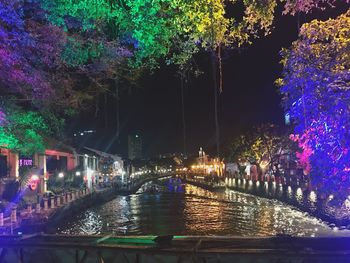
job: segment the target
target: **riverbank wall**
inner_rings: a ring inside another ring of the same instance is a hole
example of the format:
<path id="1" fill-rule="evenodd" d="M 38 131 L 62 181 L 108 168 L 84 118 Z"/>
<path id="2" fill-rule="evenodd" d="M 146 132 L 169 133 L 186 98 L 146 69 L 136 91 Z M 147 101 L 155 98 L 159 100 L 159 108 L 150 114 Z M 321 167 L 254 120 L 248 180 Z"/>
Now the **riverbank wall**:
<path id="1" fill-rule="evenodd" d="M 196 180 L 195 177 L 187 177 L 183 179 L 183 181 L 211 191 L 222 189 L 228 189 L 269 199 L 277 200 L 283 202 L 324 221 L 332 227 L 335 227 L 339 229 L 350 229 L 350 199 L 345 201 L 343 204 L 336 203 L 331 196 L 326 197 L 326 198 L 318 196 L 316 191 L 309 190 L 307 187 L 303 187 L 299 185 L 291 185 L 279 183 L 272 181 L 262 181 L 249 179 L 233 178 L 225 178 L 219 182 L 214 183 L 201 180 Z"/>
<path id="2" fill-rule="evenodd" d="M 113 188 L 109 188 L 102 191 L 94 192 L 89 194 L 66 205 L 67 206 L 60 207 L 53 212 L 48 219 L 46 224 L 44 226 L 44 232 L 49 233 L 56 233 L 56 227 L 61 221 L 69 219 L 73 215 L 77 214 L 94 206 L 113 200 L 118 194 Z"/>
<path id="3" fill-rule="evenodd" d="M 103 204 L 112 200 L 118 196 L 125 196 L 135 194 L 141 186 L 148 182 L 168 176 L 169 175 L 159 176 L 146 178 L 132 184 L 125 188 L 109 188 L 102 191 L 95 191 L 90 194 L 67 205 L 56 210 L 50 217 L 47 222 L 45 226 L 45 233 L 56 233 L 57 226 L 61 222 L 68 219 L 73 215 L 78 214 L 92 207 L 97 206 Z"/>
<path id="4" fill-rule="evenodd" d="M 220 184 L 212 184 L 208 182 L 194 180 L 192 179 L 184 178 L 182 179 L 183 183 L 187 183 L 204 189 L 210 191 L 219 191 L 224 189 L 227 187 L 223 184 L 219 185 Z"/>
<path id="5" fill-rule="evenodd" d="M 19 216 L 16 223 L 11 230 L 7 227 L 4 227 L 2 233 L 4 234 L 13 232 L 32 233 L 40 232 L 51 233 L 56 233 L 58 224 L 63 221 L 92 207 L 103 204 L 114 199 L 118 196 L 124 196 L 136 193 L 141 186 L 146 183 L 157 179 L 169 176 L 170 175 L 163 175 L 161 176 L 154 176 L 145 178 L 134 183 L 126 187 L 120 188 L 112 187 L 100 189 L 90 192 L 84 192 L 84 194 L 74 194 L 70 193 L 69 195 L 63 197 L 59 196 L 52 199 L 50 203 L 51 204 L 45 203 L 45 209 L 41 209 L 39 212 L 33 211 L 29 214 L 27 213 L 23 216 L 25 217 Z"/>

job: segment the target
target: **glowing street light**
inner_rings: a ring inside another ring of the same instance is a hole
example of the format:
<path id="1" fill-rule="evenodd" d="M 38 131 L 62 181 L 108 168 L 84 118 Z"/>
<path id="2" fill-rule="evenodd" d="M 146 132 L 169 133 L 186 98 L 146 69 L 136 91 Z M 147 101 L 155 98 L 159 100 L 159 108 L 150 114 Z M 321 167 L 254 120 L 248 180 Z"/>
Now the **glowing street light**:
<path id="1" fill-rule="evenodd" d="M 64 177 L 64 173 L 62 172 L 61 171 L 58 175 L 59 178 L 63 178 Z"/>
<path id="2" fill-rule="evenodd" d="M 34 175 L 31 176 L 30 180 L 34 181 L 38 181 L 39 180 L 39 176 L 34 174 Z"/>

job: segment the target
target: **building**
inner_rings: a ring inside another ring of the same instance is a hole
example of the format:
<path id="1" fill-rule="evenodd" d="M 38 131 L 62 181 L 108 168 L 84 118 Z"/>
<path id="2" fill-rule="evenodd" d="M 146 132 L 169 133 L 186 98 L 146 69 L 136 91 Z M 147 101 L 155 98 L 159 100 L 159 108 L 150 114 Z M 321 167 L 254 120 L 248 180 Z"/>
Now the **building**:
<path id="1" fill-rule="evenodd" d="M 106 181 L 112 180 L 117 177 L 117 181 L 119 181 L 123 182 L 128 179 L 124 169 L 124 162 L 121 157 L 115 154 L 111 154 L 91 148 L 85 147 L 85 149 L 87 149 L 96 154 L 99 158 L 99 163 L 98 168 L 99 166 L 100 177 L 101 177 Z"/>
<path id="2" fill-rule="evenodd" d="M 88 149 L 83 149 L 77 150 L 74 148 L 52 139 L 47 139 L 46 143 L 47 147 L 43 153 L 36 153 L 29 156 L 4 148 L 0 147 L 0 194 L 3 189 L 3 185 L 10 181 L 17 180 L 23 175 L 29 172 L 35 177 L 38 184 L 38 192 L 47 192 L 47 182 L 50 176 L 60 174 L 64 176 L 68 174 L 74 174 L 77 176 L 83 176 L 85 181 L 87 182 L 87 186 L 91 188 L 95 178 L 98 174 L 99 168 L 98 166 L 100 157 L 96 152 Z"/>
<path id="3" fill-rule="evenodd" d="M 213 175 L 222 176 L 224 175 L 225 165 L 223 161 L 218 158 L 211 158 L 203 151 L 202 146 L 199 150 L 199 153 L 194 164 L 191 167 L 191 172 L 202 175 Z"/>
<path id="4" fill-rule="evenodd" d="M 137 135 L 129 135 L 128 138 L 128 158 L 131 160 L 137 159 L 141 159 L 142 157 L 142 140 L 140 136 L 136 134 Z"/>

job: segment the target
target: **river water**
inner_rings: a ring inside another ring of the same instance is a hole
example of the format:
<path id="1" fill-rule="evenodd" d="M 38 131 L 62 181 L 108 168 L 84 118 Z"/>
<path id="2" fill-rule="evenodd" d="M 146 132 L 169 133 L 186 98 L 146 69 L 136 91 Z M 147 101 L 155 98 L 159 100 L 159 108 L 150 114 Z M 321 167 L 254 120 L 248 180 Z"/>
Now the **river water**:
<path id="1" fill-rule="evenodd" d="M 208 235 L 261 236 L 271 236 L 279 234 L 289 234 L 295 236 L 350 236 L 350 231 L 337 229 L 309 215 L 281 202 L 262 198 L 230 190 L 224 190 L 220 192 L 211 192 L 198 187 L 187 184 L 177 187 L 169 186 L 158 193 L 151 193 L 147 190 L 152 185 L 148 184 L 136 194 L 128 196 L 120 196 L 109 202 L 92 208 L 64 222 L 58 227 L 57 232 L 61 234 L 104 234 L 127 235 L 164 235 L 168 234 L 181 235 Z"/>

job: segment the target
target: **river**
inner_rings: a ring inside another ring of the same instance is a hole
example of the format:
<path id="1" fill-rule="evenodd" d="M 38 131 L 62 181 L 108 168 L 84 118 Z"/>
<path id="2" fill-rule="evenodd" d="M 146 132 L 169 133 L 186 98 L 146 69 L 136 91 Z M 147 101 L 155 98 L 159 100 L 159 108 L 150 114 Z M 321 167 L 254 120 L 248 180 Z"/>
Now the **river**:
<path id="1" fill-rule="evenodd" d="M 164 235 L 168 234 L 181 235 L 198 235 L 271 236 L 279 234 L 289 234 L 295 236 L 350 236 L 350 231 L 337 229 L 328 225 L 320 220 L 279 201 L 266 199 L 226 189 L 220 192 L 213 192 L 187 184 L 175 188 L 171 187 L 158 193 L 150 193 L 146 190 L 153 184 L 148 184 L 137 193 L 129 196 L 120 196 L 111 201 L 92 208 L 61 223 L 56 232 L 62 234 L 104 234 L 127 235 Z"/>

